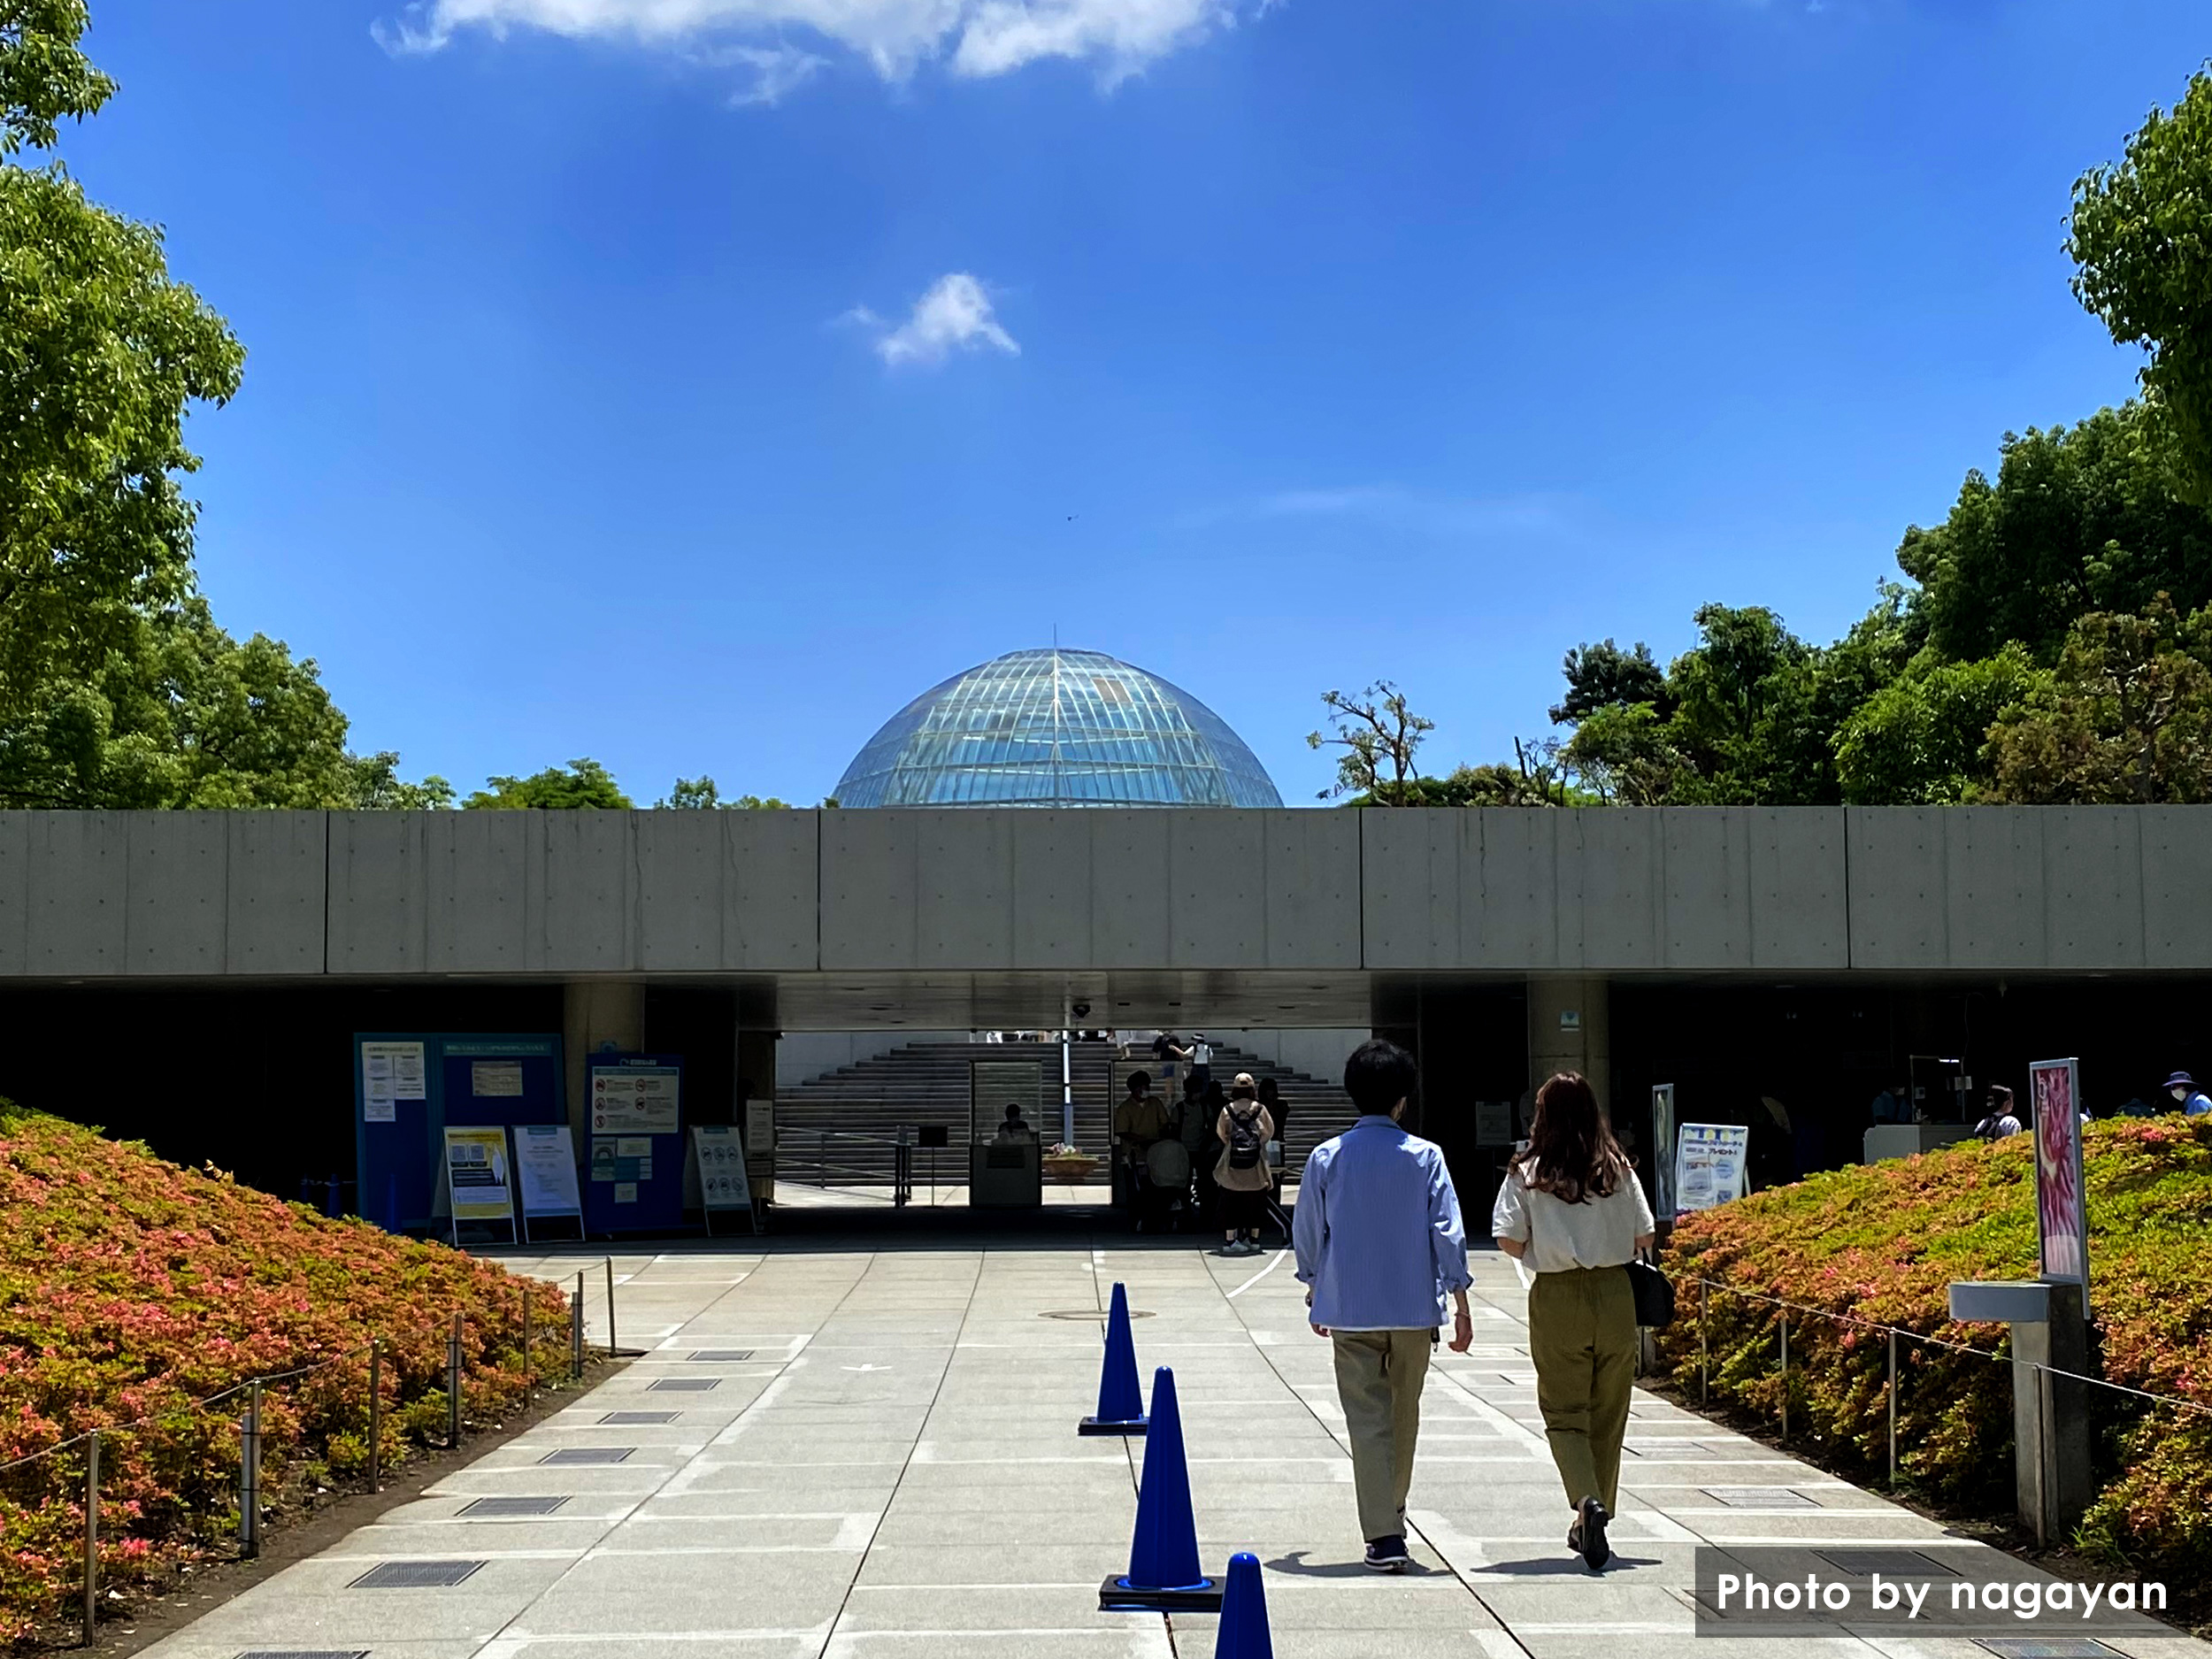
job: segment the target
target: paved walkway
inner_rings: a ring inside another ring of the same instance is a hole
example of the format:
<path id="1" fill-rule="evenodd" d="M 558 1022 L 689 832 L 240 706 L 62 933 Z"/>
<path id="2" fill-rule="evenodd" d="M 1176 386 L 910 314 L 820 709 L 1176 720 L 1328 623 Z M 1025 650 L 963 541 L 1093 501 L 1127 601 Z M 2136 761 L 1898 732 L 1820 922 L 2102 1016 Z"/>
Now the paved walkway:
<path id="1" fill-rule="evenodd" d="M 1503 1257 L 1478 1258 L 1476 1348 L 1432 1372 L 1412 1503 L 1417 1571 L 1397 1579 L 1365 1573 L 1326 1344 L 1306 1331 L 1298 1285 L 1279 1257 L 1225 1262 L 1191 1248 L 1133 1248 L 1117 1238 L 1102 1247 L 852 1252 L 777 1248 L 618 1258 L 619 1339 L 653 1352 L 587 1397 L 319 1556 L 295 1565 L 150 1650 L 161 1659 L 228 1659 L 250 1650 L 369 1652 L 380 1659 L 697 1659 L 707 1652 L 748 1659 L 1209 1659 L 1215 1618 L 1098 1613 L 1097 1584 L 1127 1564 L 1140 1445 L 1077 1439 L 1098 1380 L 1100 1310 L 1115 1279 L 1130 1286 L 1141 1365 L 1172 1364 L 1183 1408 L 1202 1552 L 1210 1571 L 1245 1548 L 1264 1562 L 1276 1653 L 1285 1659 L 1588 1659 L 1687 1654 L 1692 1548 L 1701 1542 L 1907 1547 L 1949 1540 L 1936 1525 L 1640 1394 L 1610 1570 L 1594 1577 L 1564 1551 L 1565 1508 L 1537 1425 L 1518 1280 Z M 1801 1659 L 1809 1644 L 1866 1659 L 1989 1659 L 1962 1640 L 1736 1640 L 1717 1647 L 1720 1659 Z M 353 1588 L 374 1569 L 480 1563 L 452 1587 Z M 2207 1645 L 2164 1637 L 2115 1642 L 2130 1659 L 2208 1659 Z M 579 1263 L 515 1259 L 514 1265 L 565 1279 Z"/>

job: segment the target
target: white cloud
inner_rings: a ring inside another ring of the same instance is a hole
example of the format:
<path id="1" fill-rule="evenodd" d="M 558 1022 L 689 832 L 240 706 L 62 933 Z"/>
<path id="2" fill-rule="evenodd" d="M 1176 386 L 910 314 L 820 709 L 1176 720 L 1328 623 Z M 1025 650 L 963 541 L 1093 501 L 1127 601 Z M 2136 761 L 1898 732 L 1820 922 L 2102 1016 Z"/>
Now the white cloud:
<path id="1" fill-rule="evenodd" d="M 1110 83 L 1245 16 L 1258 17 L 1282 0 L 408 0 L 396 19 L 376 24 L 373 33 L 393 53 L 435 52 L 469 31 L 500 38 L 515 29 L 537 29 L 575 39 L 620 39 L 664 49 L 760 50 L 784 60 L 781 36 L 799 32 L 864 58 L 887 80 L 901 79 L 924 62 L 944 58 L 957 75 L 998 76 L 1048 57 L 1094 62 Z M 802 51 L 795 57 L 811 60 L 800 80 L 810 77 L 824 61 Z"/>
<path id="2" fill-rule="evenodd" d="M 1237 520 L 1336 518 L 1432 535 L 1471 537 L 1564 534 L 1574 518 L 1571 503 L 1552 495 L 1455 496 L 1410 490 L 1391 484 L 1290 489 L 1187 513 L 1178 523 L 1187 529 Z"/>
<path id="3" fill-rule="evenodd" d="M 735 45 L 713 48 L 694 54 L 698 62 L 717 68 L 738 67 L 751 72 L 751 83 L 731 96 L 732 107 L 772 107 L 785 96 L 830 66 L 828 58 L 787 46 L 763 47 Z"/>
<path id="4" fill-rule="evenodd" d="M 1020 348 L 997 320 L 988 292 L 979 280 L 967 273 L 950 273 L 940 278 L 916 301 L 905 322 L 895 326 L 866 307 L 856 307 L 840 319 L 861 326 L 873 335 L 872 347 L 887 366 L 935 366 L 955 353 L 988 349 L 1018 356 Z"/>

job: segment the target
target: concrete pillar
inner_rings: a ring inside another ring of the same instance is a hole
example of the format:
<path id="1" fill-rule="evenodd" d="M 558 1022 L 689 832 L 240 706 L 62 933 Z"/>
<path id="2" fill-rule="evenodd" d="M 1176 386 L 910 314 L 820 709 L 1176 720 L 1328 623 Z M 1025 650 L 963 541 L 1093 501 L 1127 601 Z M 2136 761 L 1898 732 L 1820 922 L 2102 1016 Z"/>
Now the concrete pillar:
<path id="1" fill-rule="evenodd" d="M 2020 1511 L 2044 1546 L 2068 1539 L 2097 1492 L 2093 1469 L 2086 1383 L 2077 1379 L 2087 1374 L 2088 1344 L 2083 1287 L 2078 1284 L 2049 1282 L 2047 1320 L 2010 1325 L 2014 1355 L 2016 1480 Z"/>
<path id="2" fill-rule="evenodd" d="M 1532 1090 L 1557 1071 L 1580 1071 L 1591 1084 L 1601 1106 L 1610 1110 L 1609 986 L 1604 978 L 1531 978 L 1527 988 L 1529 1071 Z"/>
<path id="3" fill-rule="evenodd" d="M 596 979 L 569 981 L 564 987 L 564 1045 L 568 1113 L 576 1145 L 580 1149 L 588 1147 L 586 1127 L 587 1062 L 589 1056 L 611 1045 L 618 1052 L 641 1052 L 645 1045 L 645 988 L 643 981 Z"/>

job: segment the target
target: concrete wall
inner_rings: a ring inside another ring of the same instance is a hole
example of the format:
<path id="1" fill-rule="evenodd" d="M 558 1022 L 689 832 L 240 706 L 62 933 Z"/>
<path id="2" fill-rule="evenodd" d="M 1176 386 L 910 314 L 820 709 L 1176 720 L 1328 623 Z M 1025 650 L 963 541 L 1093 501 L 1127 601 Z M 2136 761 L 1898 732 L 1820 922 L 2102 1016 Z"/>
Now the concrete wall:
<path id="1" fill-rule="evenodd" d="M 63 980 L 338 975 L 384 980 L 454 974 L 530 977 L 1107 971 L 1440 971 L 1551 975 L 1669 972 L 1805 972 L 1851 969 L 1913 972 L 2212 969 L 2212 807 L 2136 809 L 1065 811 L 282 813 L 0 813 L 0 979 Z"/>

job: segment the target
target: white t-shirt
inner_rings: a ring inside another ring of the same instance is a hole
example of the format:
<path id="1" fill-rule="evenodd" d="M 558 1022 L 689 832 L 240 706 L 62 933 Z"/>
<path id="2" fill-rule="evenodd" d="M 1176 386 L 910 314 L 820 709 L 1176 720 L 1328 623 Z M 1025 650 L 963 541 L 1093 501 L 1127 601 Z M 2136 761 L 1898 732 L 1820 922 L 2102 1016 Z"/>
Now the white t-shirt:
<path id="1" fill-rule="evenodd" d="M 1190 1046 L 1190 1060 L 1193 1066 L 1210 1065 L 1212 1051 L 1210 1046 L 1201 1038 L 1194 1038 Z"/>
<path id="2" fill-rule="evenodd" d="M 1494 1210 L 1493 1235 L 1526 1244 L 1524 1260 L 1532 1271 L 1543 1272 L 1624 1265 L 1634 1257 L 1636 1239 L 1655 1232 L 1655 1218 L 1640 1183 L 1632 1171 L 1624 1175 L 1611 1194 L 1570 1205 L 1551 1194 L 1530 1189 L 1516 1167 L 1501 1187 Z"/>

